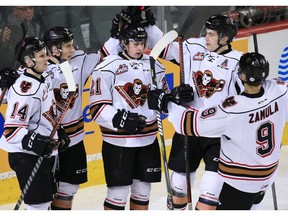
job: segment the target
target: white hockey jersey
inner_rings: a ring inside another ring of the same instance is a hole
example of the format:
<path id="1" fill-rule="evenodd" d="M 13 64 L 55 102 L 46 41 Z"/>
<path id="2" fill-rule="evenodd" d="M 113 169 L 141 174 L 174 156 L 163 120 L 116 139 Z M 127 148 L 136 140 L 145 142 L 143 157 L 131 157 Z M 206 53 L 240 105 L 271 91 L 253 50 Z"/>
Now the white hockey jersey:
<path id="1" fill-rule="evenodd" d="M 29 73 L 19 70 L 20 77 L 16 81 L 9 89 L 7 96 L 7 101 L 8 101 L 4 126 L 4 132 L 1 138 L 0 144 L 0 148 L 8 152 L 23 152 L 36 155 L 33 151 L 22 150 L 22 138 L 30 131 L 34 131 L 44 136 L 50 136 L 56 122 L 56 114 L 57 116 L 56 105 L 53 90 L 51 83 L 42 76 L 40 80 Z M 57 132 L 52 139 L 58 140 Z M 58 150 L 54 150 L 53 155 L 57 154 Z"/>
<path id="2" fill-rule="evenodd" d="M 141 59 L 128 59 L 121 53 L 118 55 L 111 55 L 106 57 L 97 67 L 93 73 L 90 88 L 90 112 L 95 122 L 99 124 L 103 136 L 103 140 L 114 145 L 126 147 L 137 147 L 152 144 L 156 137 L 158 129 L 157 125 L 156 112 L 148 108 L 147 97 L 147 93 L 153 87 L 152 79 L 152 75 L 148 56 L 144 54 Z M 112 120 L 118 109 L 124 109 L 145 116 L 147 125 L 142 131 L 134 135 L 130 135 L 122 129 L 113 128 Z M 165 77 L 165 70 L 162 64 L 158 61 L 156 61 L 155 67 L 157 82 L 157 88 L 168 90 L 168 88 Z"/>
<path id="3" fill-rule="evenodd" d="M 78 143 L 83 140 L 85 136 L 83 115 L 82 110 L 82 93 L 87 80 L 92 73 L 96 66 L 100 61 L 100 56 L 99 52 L 95 52 L 87 53 L 81 50 L 75 50 L 75 51 L 69 63 L 70 64 L 75 81 L 76 85 L 76 94 L 68 110 L 65 114 L 63 119 L 61 123 L 64 127 L 66 132 L 71 140 L 70 147 Z M 68 98 L 69 93 L 67 84 L 64 76 L 58 65 L 51 64 L 48 71 L 45 72 L 51 77 L 58 111 L 62 111 L 65 103 Z"/>
<path id="4" fill-rule="evenodd" d="M 177 132 L 193 136 L 217 137 L 221 136 L 221 146 L 219 168 L 218 172 L 225 182 L 234 187 L 242 191 L 254 193 L 263 190 L 267 190 L 272 183 L 274 182 L 277 172 L 282 137 L 285 124 L 288 119 L 288 102 L 287 83 L 273 80 L 266 80 L 261 91 L 261 92 L 253 97 L 245 94 L 227 97 L 220 105 L 207 108 L 206 110 L 188 109 L 169 103 L 168 107 L 169 113 L 169 119 L 173 124 Z"/>
<path id="5" fill-rule="evenodd" d="M 229 95 L 234 95 L 239 94 L 242 88 L 243 88 L 237 74 L 238 70 L 238 63 L 242 53 L 239 52 L 232 49 L 230 45 L 228 50 L 220 54 L 215 52 L 211 52 L 206 49 L 206 43 L 205 38 L 191 38 L 183 42 L 183 60 L 184 64 L 185 83 L 191 85 L 194 90 L 194 101 L 190 103 L 193 107 L 199 108 L 208 107 L 214 104 L 220 103 L 222 99 Z M 174 42 L 167 46 L 163 53 L 163 58 L 167 60 L 175 60 L 179 63 L 179 46 L 178 42 Z"/>

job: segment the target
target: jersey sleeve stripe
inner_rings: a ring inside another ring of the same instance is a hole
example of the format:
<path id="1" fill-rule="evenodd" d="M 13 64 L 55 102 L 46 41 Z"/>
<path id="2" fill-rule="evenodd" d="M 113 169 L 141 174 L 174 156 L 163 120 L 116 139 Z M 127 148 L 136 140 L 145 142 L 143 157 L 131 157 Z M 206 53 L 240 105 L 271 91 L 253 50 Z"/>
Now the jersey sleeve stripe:
<path id="1" fill-rule="evenodd" d="M 198 112 L 197 110 L 193 110 L 189 109 L 191 110 L 185 112 L 184 114 L 183 121 L 183 127 L 185 128 L 181 128 L 182 133 L 183 131 L 184 129 L 184 133 L 189 136 L 199 136 L 199 133 L 198 133 L 196 121 Z"/>
<path id="2" fill-rule="evenodd" d="M 15 128 L 22 127 L 28 127 L 28 125 L 26 124 L 6 124 L 5 123 L 4 128 L 15 127 Z"/>
<path id="3" fill-rule="evenodd" d="M 11 128 L 5 128 L 4 133 L 3 133 L 6 138 L 7 141 L 10 141 L 12 138 L 16 136 L 18 132 L 23 128 L 19 127 L 17 128 L 13 127 Z"/>

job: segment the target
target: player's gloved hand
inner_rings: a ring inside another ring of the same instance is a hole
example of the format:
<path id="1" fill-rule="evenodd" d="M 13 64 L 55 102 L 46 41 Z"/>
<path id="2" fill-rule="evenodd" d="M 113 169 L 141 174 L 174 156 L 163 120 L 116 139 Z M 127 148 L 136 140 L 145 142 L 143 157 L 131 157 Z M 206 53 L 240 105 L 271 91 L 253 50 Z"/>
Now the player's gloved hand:
<path id="1" fill-rule="evenodd" d="M 194 100 L 194 95 L 193 88 L 188 84 L 181 84 L 181 85 L 174 88 L 170 93 L 169 100 L 179 105 L 187 105 L 185 104 Z"/>
<path id="2" fill-rule="evenodd" d="M 169 101 L 168 99 L 170 95 L 171 94 L 167 93 L 162 89 L 157 89 L 149 91 L 148 96 L 148 105 L 149 109 L 161 111 L 160 112 L 164 111 L 162 112 L 168 113 L 167 106 Z"/>
<path id="3" fill-rule="evenodd" d="M 50 139 L 49 136 L 44 136 L 34 132 L 27 132 L 29 133 L 25 135 L 22 141 L 22 148 L 26 150 L 32 151 L 37 154 L 37 155 L 46 157 L 50 157 L 53 151 L 57 149 L 58 145 L 56 141 Z"/>
<path id="4" fill-rule="evenodd" d="M 167 110 L 168 102 L 171 101 L 179 105 L 186 105 L 186 103 L 193 101 L 194 97 L 193 89 L 190 85 L 186 84 L 182 84 L 182 85 L 176 87 L 169 93 L 165 93 L 165 91 L 161 89 L 156 89 L 149 92 L 148 97 L 148 105 L 149 109 L 161 111 L 168 113 L 168 108 Z"/>
<path id="5" fill-rule="evenodd" d="M 127 111 L 123 109 L 122 110 L 118 109 L 118 111 L 112 119 L 113 127 L 120 129 L 124 129 L 126 131 L 130 134 L 134 134 L 144 129 L 146 125 L 146 117 L 137 113 L 133 113 L 129 111 Z"/>
<path id="6" fill-rule="evenodd" d="M 131 25 L 132 20 L 131 19 L 131 11 L 129 10 L 124 9 L 119 13 L 121 14 L 116 14 L 112 21 L 112 26 L 110 32 L 112 38 L 120 39 L 119 38 L 119 37 L 121 30 L 127 28 L 130 23 Z"/>
<path id="7" fill-rule="evenodd" d="M 19 76 L 19 74 L 14 70 L 10 68 L 5 68 L 0 71 L 0 88 L 2 89 L 6 88 L 10 88 L 15 82 Z"/>
<path id="8" fill-rule="evenodd" d="M 133 18 L 133 22 L 140 24 L 144 27 L 148 26 L 149 25 L 155 25 L 155 18 L 151 8 L 151 6 L 128 6 L 127 9 L 132 11 Z"/>
<path id="9" fill-rule="evenodd" d="M 71 141 L 69 137 L 65 131 L 64 127 L 61 124 L 58 130 L 57 129 L 58 137 L 58 151 L 59 153 L 63 152 L 67 150 Z"/>

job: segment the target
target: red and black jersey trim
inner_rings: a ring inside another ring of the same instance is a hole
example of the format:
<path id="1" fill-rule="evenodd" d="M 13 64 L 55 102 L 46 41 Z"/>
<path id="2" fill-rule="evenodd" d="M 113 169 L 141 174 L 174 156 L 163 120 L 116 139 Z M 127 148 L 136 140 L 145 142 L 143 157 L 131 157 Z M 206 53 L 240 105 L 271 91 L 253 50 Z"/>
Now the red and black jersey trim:
<path id="1" fill-rule="evenodd" d="M 92 103 L 94 104 L 90 104 L 90 114 L 94 120 L 95 117 L 98 113 L 101 108 L 106 105 L 111 105 L 112 107 L 112 103 Z"/>
<path id="2" fill-rule="evenodd" d="M 20 128 L 16 127 L 5 127 L 4 130 L 3 135 L 4 135 L 6 139 L 8 139 L 13 136 L 14 132 L 16 132 L 16 130 Z"/>
<path id="3" fill-rule="evenodd" d="M 64 126 L 63 124 L 66 133 L 68 134 L 66 135 L 72 136 L 79 133 L 80 132 L 84 131 L 84 121 L 82 116 L 81 118 L 74 122 L 68 123 L 67 122 Z"/>

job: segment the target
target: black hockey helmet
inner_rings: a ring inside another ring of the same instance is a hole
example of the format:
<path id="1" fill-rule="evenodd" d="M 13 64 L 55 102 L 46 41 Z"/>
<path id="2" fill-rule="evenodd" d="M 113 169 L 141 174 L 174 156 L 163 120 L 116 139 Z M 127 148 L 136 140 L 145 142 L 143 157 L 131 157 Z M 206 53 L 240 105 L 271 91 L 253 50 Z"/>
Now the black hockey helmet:
<path id="1" fill-rule="evenodd" d="M 144 28 L 140 25 L 129 25 L 125 30 L 124 28 L 120 34 L 120 40 L 122 45 L 126 45 L 129 44 L 130 41 L 144 41 L 145 45 L 146 44 L 147 38 L 147 33 Z"/>
<path id="2" fill-rule="evenodd" d="M 252 52 L 250 53 L 246 53 L 240 58 L 239 65 L 239 75 L 243 73 L 244 74 L 246 75 L 246 83 L 250 84 L 251 85 L 255 84 L 258 85 L 268 77 L 269 73 L 269 63 L 265 58 L 264 56 L 258 53 Z"/>
<path id="3" fill-rule="evenodd" d="M 50 50 L 53 44 L 54 45 L 59 49 L 61 50 L 62 46 L 63 43 L 67 43 L 73 40 L 73 33 L 67 28 L 59 26 L 55 26 L 45 32 L 43 36 L 43 40 L 46 45 Z"/>
<path id="4" fill-rule="evenodd" d="M 24 59 L 27 55 L 35 64 L 35 61 L 34 54 L 44 49 L 46 50 L 46 47 L 43 41 L 36 37 L 27 37 L 25 38 L 19 42 L 17 44 L 15 47 L 15 54 L 17 59 L 21 64 L 25 65 L 25 63 Z"/>
<path id="5" fill-rule="evenodd" d="M 229 37 L 228 38 L 227 42 L 228 44 L 232 42 L 234 37 L 236 37 L 237 33 L 237 25 L 235 21 L 231 18 L 227 16 L 223 15 L 213 15 L 207 20 L 206 21 L 205 26 L 208 30 L 209 29 L 217 31 L 220 40 L 225 36 Z"/>

